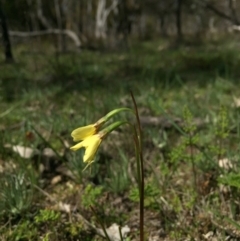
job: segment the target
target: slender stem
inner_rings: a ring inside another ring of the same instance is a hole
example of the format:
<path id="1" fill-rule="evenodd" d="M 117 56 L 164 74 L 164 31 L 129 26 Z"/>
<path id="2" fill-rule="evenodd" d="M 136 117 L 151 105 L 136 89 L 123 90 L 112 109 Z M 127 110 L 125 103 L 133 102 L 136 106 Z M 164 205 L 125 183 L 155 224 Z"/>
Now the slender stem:
<path id="1" fill-rule="evenodd" d="M 94 208 L 92 207 L 94 206 L 90 206 L 91 209 L 95 216 L 96 216 L 97 220 L 101 226 L 107 240 L 110 241 L 112 240 L 110 239 L 106 230 L 102 221 L 98 216 Z"/>
<path id="2" fill-rule="evenodd" d="M 133 129 L 134 131 L 134 135 L 135 149 L 135 153 L 137 165 L 137 176 L 139 193 L 141 193 L 141 169 L 139 155 L 139 144 L 137 131 L 135 125 Z"/>
<path id="3" fill-rule="evenodd" d="M 131 95 L 134 106 L 137 123 L 139 137 L 137 138 L 138 140 L 138 157 L 140 160 L 140 167 L 141 175 L 140 173 L 141 178 L 140 183 L 140 190 L 141 188 L 140 195 L 140 241 L 144 241 L 144 168 L 143 161 L 142 142 L 142 131 L 140 119 L 137 106 L 133 93 L 131 91 Z"/>
<path id="4" fill-rule="evenodd" d="M 189 140 L 190 152 L 190 157 L 192 165 L 192 169 L 194 178 L 194 182 L 193 189 L 194 187 L 197 191 L 198 190 L 197 185 L 197 174 L 195 166 L 193 151 L 193 136 L 190 132 Z"/>
<path id="5" fill-rule="evenodd" d="M 117 227 L 119 228 L 120 240 L 123 241 L 124 241 L 123 238 L 121 228 L 121 226 Z"/>

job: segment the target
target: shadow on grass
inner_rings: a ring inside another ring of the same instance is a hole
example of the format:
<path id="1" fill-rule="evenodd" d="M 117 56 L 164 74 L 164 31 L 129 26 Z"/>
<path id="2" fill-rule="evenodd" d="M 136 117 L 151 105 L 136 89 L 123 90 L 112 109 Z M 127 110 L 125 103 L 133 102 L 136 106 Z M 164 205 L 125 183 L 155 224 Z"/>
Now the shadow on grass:
<path id="1" fill-rule="evenodd" d="M 107 53 L 83 51 L 81 54 L 77 53 L 73 53 L 60 55 L 52 55 L 36 60 L 34 56 L 19 56 L 20 63 L 16 64 L 0 65 L 0 90 L 2 98 L 6 101 L 10 101 L 18 99 L 24 91 L 31 91 L 31 89 L 50 89 L 54 87 L 59 86 L 58 97 L 73 91 L 82 92 L 100 88 L 113 93 L 119 90 L 128 91 L 132 89 L 144 88 L 144 86 L 167 86 L 171 88 L 179 88 L 191 81 L 202 86 L 219 77 L 238 84 L 237 80 L 240 76 L 239 66 L 240 62 L 239 54 L 235 49 L 221 48 L 209 48 L 205 46 L 200 46 L 192 48 L 184 46 L 176 49 L 167 48 L 160 51 L 151 51 L 147 52 L 144 49 L 134 48 L 129 52 L 117 53 Z M 35 60 L 35 68 L 32 66 Z"/>

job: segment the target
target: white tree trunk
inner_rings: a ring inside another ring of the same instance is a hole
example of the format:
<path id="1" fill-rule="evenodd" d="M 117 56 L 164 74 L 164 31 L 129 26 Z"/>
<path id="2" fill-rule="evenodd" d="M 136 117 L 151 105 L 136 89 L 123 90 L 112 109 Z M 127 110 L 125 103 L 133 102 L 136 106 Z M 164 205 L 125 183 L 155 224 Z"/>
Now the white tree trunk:
<path id="1" fill-rule="evenodd" d="M 111 11 L 116 10 L 118 3 L 119 0 L 112 0 L 112 4 L 107 8 L 106 7 L 106 0 L 98 0 L 98 3 L 96 15 L 96 25 L 95 34 L 96 38 L 106 38 L 107 32 L 107 19 Z"/>
<path id="2" fill-rule="evenodd" d="M 51 29 L 52 28 L 50 23 L 49 22 L 45 17 L 43 14 L 42 7 L 42 2 L 41 0 L 37 0 L 37 15 L 43 26 L 47 28 L 47 29 Z"/>

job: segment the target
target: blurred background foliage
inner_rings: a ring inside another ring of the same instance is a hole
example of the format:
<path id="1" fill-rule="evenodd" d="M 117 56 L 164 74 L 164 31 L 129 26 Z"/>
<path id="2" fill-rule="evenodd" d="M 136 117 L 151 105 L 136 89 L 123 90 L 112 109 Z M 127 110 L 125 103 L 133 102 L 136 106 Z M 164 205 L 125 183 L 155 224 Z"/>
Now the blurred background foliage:
<path id="1" fill-rule="evenodd" d="M 187 40 L 194 39 L 199 42 L 206 37 L 224 35 L 237 29 L 236 27 L 239 23 L 239 15 L 240 3 L 235 0 L 218 0 L 220 1 L 208 0 L 201 1 L 193 0 L 171 0 L 167 1 L 161 0 L 76 0 L 56 0 L 52 1 L 42 0 L 11 0 L 13 1 L 2 0 L 0 7 L 2 14 L 7 19 L 8 31 L 14 44 L 23 41 L 27 38 L 40 38 L 43 34 L 45 40 L 49 38 L 49 35 L 56 35 L 53 40 L 53 44 L 58 50 L 63 51 L 74 49 L 74 44 L 78 47 L 90 49 L 97 49 L 101 48 L 118 50 L 130 48 L 130 39 L 141 40 L 147 40 L 159 37 L 175 37 L 176 43 L 180 43 L 183 39 Z M 71 38 L 74 42 L 68 42 Z"/>

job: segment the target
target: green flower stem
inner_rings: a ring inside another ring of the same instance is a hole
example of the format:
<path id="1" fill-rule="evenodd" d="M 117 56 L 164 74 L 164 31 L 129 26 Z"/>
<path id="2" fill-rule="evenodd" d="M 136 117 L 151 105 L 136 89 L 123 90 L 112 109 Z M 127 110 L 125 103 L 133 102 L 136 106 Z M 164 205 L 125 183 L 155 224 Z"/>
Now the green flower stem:
<path id="1" fill-rule="evenodd" d="M 111 111 L 106 115 L 100 119 L 98 120 L 96 124 L 98 125 L 102 125 L 101 124 L 106 122 L 112 118 L 112 117 L 120 112 L 125 111 L 129 111 L 133 112 L 133 110 L 129 108 L 120 108 L 116 109 L 112 111 Z"/>
<path id="2" fill-rule="evenodd" d="M 116 122 L 115 122 L 105 128 L 99 132 L 99 135 L 103 137 L 104 137 L 108 134 L 112 132 L 112 131 L 116 129 L 122 125 L 127 124 L 131 124 L 127 121 L 118 121 Z"/>

